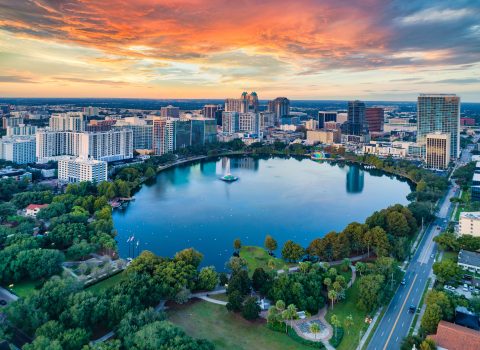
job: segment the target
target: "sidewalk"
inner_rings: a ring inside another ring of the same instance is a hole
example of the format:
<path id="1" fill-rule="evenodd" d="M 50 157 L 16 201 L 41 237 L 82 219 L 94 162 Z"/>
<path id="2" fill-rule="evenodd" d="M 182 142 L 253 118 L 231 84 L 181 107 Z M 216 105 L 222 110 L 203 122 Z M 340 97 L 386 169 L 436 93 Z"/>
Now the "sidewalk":
<path id="1" fill-rule="evenodd" d="M 357 347 L 357 350 L 361 350 L 365 344 L 370 334 L 374 328 L 382 311 L 384 307 L 382 307 L 377 311 L 372 320 L 372 321 L 367 329 L 367 330 L 361 339 Z"/>

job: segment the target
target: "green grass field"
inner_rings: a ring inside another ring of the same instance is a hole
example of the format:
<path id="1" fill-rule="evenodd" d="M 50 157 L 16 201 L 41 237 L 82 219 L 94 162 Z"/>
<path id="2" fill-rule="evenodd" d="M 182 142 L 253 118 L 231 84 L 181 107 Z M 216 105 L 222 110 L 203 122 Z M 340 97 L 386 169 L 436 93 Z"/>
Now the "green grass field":
<path id="1" fill-rule="evenodd" d="M 7 289 L 10 290 L 19 297 L 24 298 L 32 294 L 35 290 L 35 288 L 36 282 L 26 280 L 28 281 L 25 281 L 14 283 L 14 287 L 10 289 L 8 286 L 3 286 Z"/>
<path id="2" fill-rule="evenodd" d="M 252 275 L 255 269 L 261 266 L 265 271 L 269 271 L 270 269 L 268 266 L 268 261 L 273 259 L 275 266 L 275 270 L 283 269 L 287 269 L 288 265 L 281 259 L 272 257 L 268 254 L 266 250 L 260 247 L 254 246 L 243 246 L 240 251 L 240 256 L 246 260 L 248 269 L 250 275 Z"/>
<path id="3" fill-rule="evenodd" d="M 347 316 L 352 315 L 353 321 L 353 326 L 348 329 L 346 329 L 342 340 L 337 349 L 342 350 L 348 350 L 355 349 L 359 342 L 359 337 L 360 331 L 365 332 L 369 325 L 364 322 L 366 314 L 362 311 L 358 310 L 356 303 L 358 299 L 358 278 L 350 289 L 346 290 L 346 298 L 338 303 L 334 305 L 333 311 L 330 307 L 325 318 L 329 321 L 334 313 L 342 323 L 342 328 L 344 320 Z"/>
<path id="4" fill-rule="evenodd" d="M 198 338 L 204 338 L 213 342 L 217 350 L 307 350 L 312 348 L 299 344 L 285 334 L 269 330 L 264 323 L 260 321 L 254 322 L 245 321 L 240 315 L 228 312 L 224 306 L 214 304 L 202 301 L 198 301 L 189 304 L 172 306 L 167 312 L 169 320 L 183 328 L 189 335 Z"/>
<path id="5" fill-rule="evenodd" d="M 117 284 L 121 281 L 126 278 L 126 273 L 127 272 L 123 271 L 119 273 L 106 279 L 92 285 L 86 288 L 86 290 L 91 292 L 95 294 L 99 293 L 104 290 L 112 287 Z"/>

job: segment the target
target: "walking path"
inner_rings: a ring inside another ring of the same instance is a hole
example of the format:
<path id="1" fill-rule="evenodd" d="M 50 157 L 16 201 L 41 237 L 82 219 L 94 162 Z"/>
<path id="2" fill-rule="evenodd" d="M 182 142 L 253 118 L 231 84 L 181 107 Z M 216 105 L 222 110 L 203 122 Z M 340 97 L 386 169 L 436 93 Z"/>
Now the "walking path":
<path id="1" fill-rule="evenodd" d="M 196 298 L 209 302 L 219 305 L 226 306 L 227 302 L 219 300 L 212 298 L 209 297 L 209 295 L 213 295 L 222 294 L 226 293 L 226 289 L 220 289 L 212 291 L 206 292 L 195 293 L 190 296 L 190 298 Z"/>

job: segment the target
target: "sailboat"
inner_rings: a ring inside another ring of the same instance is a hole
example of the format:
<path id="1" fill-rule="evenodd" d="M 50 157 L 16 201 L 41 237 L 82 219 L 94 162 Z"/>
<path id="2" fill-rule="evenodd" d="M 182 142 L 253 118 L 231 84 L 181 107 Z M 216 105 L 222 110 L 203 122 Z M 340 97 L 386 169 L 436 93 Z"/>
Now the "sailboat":
<path id="1" fill-rule="evenodd" d="M 238 180 L 238 177 L 235 176 L 231 174 L 230 169 L 230 160 L 228 157 L 227 160 L 225 171 L 225 173 L 221 178 L 220 176 L 220 180 L 227 182 L 233 182 Z"/>

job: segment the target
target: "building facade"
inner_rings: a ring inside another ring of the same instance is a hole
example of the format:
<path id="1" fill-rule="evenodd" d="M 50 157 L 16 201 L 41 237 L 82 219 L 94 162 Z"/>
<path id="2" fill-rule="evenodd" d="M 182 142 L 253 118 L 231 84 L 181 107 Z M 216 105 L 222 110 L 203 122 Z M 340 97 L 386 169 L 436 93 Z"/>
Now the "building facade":
<path id="1" fill-rule="evenodd" d="M 161 107 L 160 113 L 162 118 L 179 118 L 180 116 L 180 109 L 179 107 L 175 107 L 171 105 L 165 107 Z"/>
<path id="2" fill-rule="evenodd" d="M 49 122 L 50 129 L 54 131 L 84 131 L 85 129 L 84 117 L 83 113 L 77 112 L 68 112 L 66 113 L 55 113 L 51 115 Z"/>
<path id="3" fill-rule="evenodd" d="M 216 118 L 216 113 L 218 109 L 219 111 L 219 107 L 218 105 L 208 104 L 203 107 L 203 116 L 206 118 Z"/>
<path id="4" fill-rule="evenodd" d="M 7 137 L 0 138 L 0 159 L 2 159 L 13 162 L 18 164 L 22 164 L 35 163 L 36 158 L 35 155 L 36 145 L 36 141 L 34 136 L 21 137 L 16 136 Z"/>
<path id="5" fill-rule="evenodd" d="M 459 235 L 470 235 L 480 237 L 480 212 L 462 212 L 460 216 L 459 223 Z"/>
<path id="6" fill-rule="evenodd" d="M 366 122 L 365 113 L 365 103 L 361 101 L 356 100 L 354 101 L 348 101 L 348 109 L 347 132 L 348 135 L 354 135 L 359 136 L 363 135 L 368 134 L 368 126 Z"/>
<path id="7" fill-rule="evenodd" d="M 172 152 L 175 150 L 176 124 L 174 119 L 166 118 L 157 118 L 153 120 L 153 150 L 155 155 L 161 155 Z"/>
<path id="8" fill-rule="evenodd" d="M 460 118 L 460 97 L 453 94 L 422 94 L 418 97 L 417 106 L 417 142 L 425 144 L 427 135 L 436 132 L 446 133 L 450 135 L 450 157 L 454 159 L 458 158 L 460 154 L 460 136 L 459 132 Z"/>
<path id="9" fill-rule="evenodd" d="M 260 117 L 258 113 L 250 112 L 246 112 L 248 113 L 240 113 L 239 116 L 239 131 L 241 132 L 245 132 L 255 134 L 259 135 L 260 131 Z"/>
<path id="10" fill-rule="evenodd" d="M 58 179 L 61 181 L 71 183 L 86 181 L 95 182 L 99 183 L 107 180 L 107 162 L 98 160 L 89 159 L 73 157 L 62 157 L 58 162 Z"/>
<path id="11" fill-rule="evenodd" d="M 323 129 L 325 127 L 325 123 L 328 122 L 336 122 L 337 120 L 337 112 L 333 111 L 319 111 L 317 121 L 318 119 L 318 127 L 319 129 Z"/>
<path id="12" fill-rule="evenodd" d="M 330 144 L 339 143 L 341 139 L 341 135 L 340 131 L 336 130 L 308 130 L 307 133 L 307 142 L 310 144 L 318 144 L 316 143 Z"/>
<path id="13" fill-rule="evenodd" d="M 6 136 L 28 136 L 35 135 L 37 128 L 36 126 L 27 125 L 23 124 L 19 124 L 19 125 L 11 127 L 7 127 L 6 134 Z"/>
<path id="14" fill-rule="evenodd" d="M 288 98 L 284 97 L 277 97 L 277 98 L 273 100 L 268 102 L 268 111 L 274 113 L 275 117 L 275 125 L 279 125 L 281 118 L 290 114 L 290 102 Z"/>
<path id="15" fill-rule="evenodd" d="M 222 131 L 226 133 L 235 133 L 239 131 L 239 114 L 241 113 L 234 111 L 224 111 L 222 114 Z"/>
<path id="16" fill-rule="evenodd" d="M 447 169 L 449 165 L 451 157 L 450 153 L 451 149 L 451 143 L 450 134 L 442 133 L 431 133 L 426 135 L 426 163 L 428 167 L 436 169 Z"/>
<path id="17" fill-rule="evenodd" d="M 369 108 L 365 108 L 365 117 L 369 132 L 382 132 L 383 130 L 384 118 L 384 109 L 379 107 L 373 107 Z"/>

